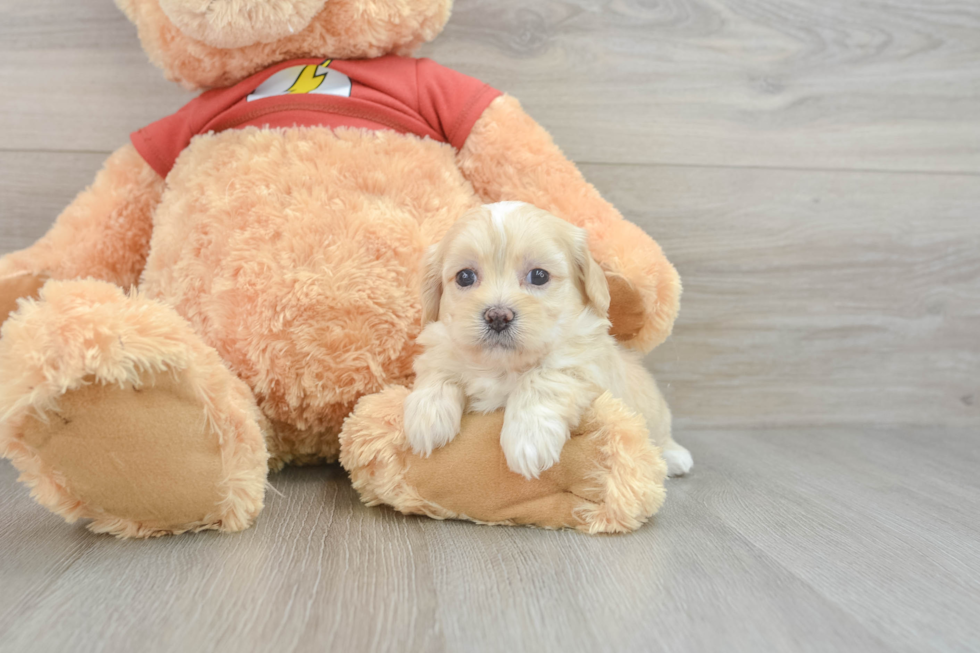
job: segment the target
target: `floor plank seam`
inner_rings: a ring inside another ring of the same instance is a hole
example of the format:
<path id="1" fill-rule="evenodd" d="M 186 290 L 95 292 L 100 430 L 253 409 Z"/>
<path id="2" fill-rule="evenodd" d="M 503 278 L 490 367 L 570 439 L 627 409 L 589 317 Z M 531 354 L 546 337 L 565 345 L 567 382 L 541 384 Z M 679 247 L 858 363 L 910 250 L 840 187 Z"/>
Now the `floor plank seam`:
<path id="1" fill-rule="evenodd" d="M 938 176 L 945 177 L 980 177 L 980 171 L 957 171 L 867 168 L 844 167 L 836 168 L 788 166 L 736 165 L 704 163 L 638 162 L 623 162 L 575 160 L 577 166 L 595 166 L 651 168 L 708 169 L 731 170 L 745 170 L 826 173 L 830 174 L 849 173 L 890 175 L 889 174 Z"/>

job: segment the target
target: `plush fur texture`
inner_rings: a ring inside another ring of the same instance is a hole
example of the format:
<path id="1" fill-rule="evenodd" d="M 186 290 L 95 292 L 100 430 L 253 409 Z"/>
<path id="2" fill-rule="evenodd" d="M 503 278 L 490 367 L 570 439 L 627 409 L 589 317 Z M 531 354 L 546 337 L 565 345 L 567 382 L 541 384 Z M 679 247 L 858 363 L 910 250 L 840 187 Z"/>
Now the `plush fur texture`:
<path id="1" fill-rule="evenodd" d="M 649 440 L 643 419 L 606 393 L 599 396 L 585 414 L 579 428 L 563 449 L 561 464 L 530 481 L 507 470 L 497 439 L 504 417 L 501 412 L 489 415 L 466 415 L 462 436 L 425 459 L 413 453 L 403 430 L 404 403 L 409 391 L 398 386 L 361 399 L 341 434 L 341 462 L 350 472 L 354 487 L 368 506 L 386 504 L 405 514 L 421 514 L 438 519 L 464 519 L 480 523 L 510 525 L 529 524 L 547 528 L 572 528 L 590 534 L 632 532 L 658 511 L 664 501 L 666 468 L 657 448 Z"/>
<path id="2" fill-rule="evenodd" d="M 195 139 L 168 178 L 168 192 L 157 210 L 152 252 L 145 268 L 143 287 L 150 296 L 170 302 L 253 390 L 264 413 L 279 427 L 273 453 L 286 460 L 311 456 L 335 461 L 339 428 L 359 397 L 393 383 L 410 383 L 420 321 L 418 262 L 427 246 L 439 239 L 457 217 L 479 203 L 455 166 L 451 146 L 387 132 L 318 128 L 267 130 L 249 128 Z"/>
<path id="3" fill-rule="evenodd" d="M 663 483 L 668 471 L 658 449 L 651 447 L 643 417 L 605 392 L 593 402 L 592 410 L 584 415 L 578 431 L 590 434 L 599 449 L 599 455 L 595 457 L 596 467 L 590 476 L 594 490 L 601 500 L 583 504 L 576 513 L 590 534 L 603 533 L 628 532 L 636 529 L 661 508 L 666 496 Z"/>
<path id="4" fill-rule="evenodd" d="M 230 48 L 215 47 L 182 32 L 168 17 L 157 0 L 116 0 L 117 4 L 137 26 L 143 47 L 153 63 L 162 69 L 167 78 L 191 89 L 228 86 L 277 62 L 303 57 L 328 56 L 339 59 L 371 58 L 387 54 L 410 55 L 423 43 L 434 38 L 448 21 L 452 0 L 329 0 L 302 30 L 271 42 L 258 42 Z M 207 35 L 210 40 L 220 41 L 212 20 L 194 30 Z M 237 33 L 227 39 L 229 43 L 242 42 L 243 36 Z M 265 34 L 252 24 L 249 29 L 265 38 L 272 32 Z M 232 5 L 248 0 L 221 0 Z"/>
<path id="5" fill-rule="evenodd" d="M 678 311 L 681 289 L 679 276 L 656 242 L 638 227 L 629 222 L 586 181 L 573 163 L 564 156 L 545 129 L 526 114 L 514 98 L 504 95 L 494 100 L 478 121 L 458 156 L 460 169 L 485 203 L 513 200 L 528 202 L 589 231 L 591 253 L 606 271 L 624 276 L 639 290 L 646 316 L 643 324 L 625 345 L 643 352 L 649 351 L 669 336 Z"/>
<path id="6" fill-rule="evenodd" d="M 184 320 L 167 307 L 140 294 L 128 295 L 112 284 L 90 281 L 50 282 L 41 290 L 40 301 L 24 300 L 19 312 L 4 323 L 0 336 L 0 454 L 12 460 L 37 501 L 71 522 L 81 518 L 91 519 L 90 530 L 128 537 L 145 537 L 190 530 L 215 529 L 235 531 L 248 527 L 263 506 L 267 455 L 261 424 L 263 420 L 246 385 L 231 374 L 213 350 L 203 345 Z M 172 375 L 193 392 L 200 404 L 200 419 L 206 421 L 217 440 L 221 474 L 217 481 L 221 498 L 209 513 L 194 521 L 162 529 L 106 512 L 100 506 L 88 504 L 73 493 L 71 482 L 24 441 L 24 421 L 33 418 L 47 419 L 56 414 L 65 394 L 91 384 L 113 385 L 137 391 L 156 375 Z"/>
<path id="7" fill-rule="evenodd" d="M 52 229 L 31 247 L 0 258 L 0 277 L 23 272 L 42 274 L 57 279 L 68 279 L 90 277 L 111 282 L 125 288 L 136 285 L 144 267 L 152 233 L 152 215 L 164 189 L 164 182 L 141 157 L 132 145 L 126 144 L 110 156 L 90 187 L 78 195 L 57 219 Z"/>
<path id="8" fill-rule="evenodd" d="M 429 256 L 423 289 L 424 315 L 432 319 L 418 339 L 424 350 L 415 360 L 416 383 L 406 402 L 405 431 L 414 451 L 426 456 L 458 435 L 463 410 L 486 412 L 507 408 L 499 440 L 511 470 L 533 479 L 558 461 L 564 444 L 595 397 L 605 389 L 647 419 L 658 438 L 657 444 L 679 451 L 684 449 L 670 440 L 670 414 L 654 380 L 636 357 L 620 348 L 608 331 L 607 311 L 610 299 L 605 276 L 589 252 L 586 232 L 534 206 L 518 202 L 502 202 L 481 207 L 459 220 Z M 674 467 L 675 475 L 689 470 Z"/>
<path id="9" fill-rule="evenodd" d="M 369 506 L 386 504 L 406 514 L 424 514 L 437 519 L 455 518 L 456 514 L 424 499 L 415 486 L 406 480 L 410 447 L 403 434 L 403 402 L 409 390 L 400 386 L 394 386 L 381 392 L 365 396 L 357 404 L 351 416 L 347 419 L 340 437 L 341 452 L 340 459 L 342 466 L 350 472 L 352 483 L 364 503 Z"/>
<path id="10" fill-rule="evenodd" d="M 322 10 L 325 0 L 279 0 L 272 2 L 265 0 L 158 0 L 164 13 L 183 34 L 216 48 L 232 48 L 243 47 L 259 43 L 270 43 L 289 36 L 306 28 L 314 16 Z"/>

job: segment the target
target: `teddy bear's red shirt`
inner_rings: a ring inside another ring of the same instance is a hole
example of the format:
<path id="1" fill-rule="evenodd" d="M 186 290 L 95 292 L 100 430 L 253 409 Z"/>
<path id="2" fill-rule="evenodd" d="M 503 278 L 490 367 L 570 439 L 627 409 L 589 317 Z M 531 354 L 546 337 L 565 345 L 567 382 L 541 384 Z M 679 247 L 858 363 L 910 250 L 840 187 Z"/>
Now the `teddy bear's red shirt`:
<path id="1" fill-rule="evenodd" d="M 269 127 L 317 126 L 386 129 L 433 139 L 461 148 L 474 124 L 487 106 L 500 92 L 477 80 L 439 65 L 430 60 L 388 56 L 375 59 L 340 61 L 317 59 L 299 59 L 280 63 L 248 78 L 231 87 L 205 92 L 176 113 L 133 133 L 131 139 L 138 152 L 157 173 L 166 178 L 178 156 L 196 135 L 250 126 Z"/>

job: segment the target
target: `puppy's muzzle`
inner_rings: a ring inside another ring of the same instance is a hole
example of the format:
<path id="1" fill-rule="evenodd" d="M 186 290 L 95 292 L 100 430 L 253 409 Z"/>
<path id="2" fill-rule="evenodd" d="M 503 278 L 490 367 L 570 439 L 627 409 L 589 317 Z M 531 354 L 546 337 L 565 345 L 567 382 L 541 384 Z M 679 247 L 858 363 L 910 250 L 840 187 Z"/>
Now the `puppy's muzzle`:
<path id="1" fill-rule="evenodd" d="M 506 330 L 510 327 L 515 315 L 511 309 L 505 307 L 495 306 L 487 309 L 484 314 L 484 319 L 488 328 L 499 334 Z"/>

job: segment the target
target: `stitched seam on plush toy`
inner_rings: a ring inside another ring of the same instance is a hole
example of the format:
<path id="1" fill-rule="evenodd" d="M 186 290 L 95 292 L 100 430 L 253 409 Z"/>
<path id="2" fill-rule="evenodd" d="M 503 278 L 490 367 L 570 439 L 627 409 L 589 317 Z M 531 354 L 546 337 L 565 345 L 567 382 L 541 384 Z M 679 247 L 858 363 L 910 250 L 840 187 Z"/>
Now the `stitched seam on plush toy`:
<path id="1" fill-rule="evenodd" d="M 478 93 L 474 94 L 463 110 L 458 115 L 452 126 L 452 133 L 444 134 L 452 145 L 456 140 L 455 136 L 464 120 L 468 119 L 470 113 L 474 105 L 482 99 L 486 95 L 488 91 L 496 93 L 497 90 L 485 83 Z M 458 146 L 461 148 L 466 139 Z"/>
<path id="2" fill-rule="evenodd" d="M 602 502 L 598 501 L 594 501 L 576 493 L 571 491 L 564 491 L 581 500 L 593 505 L 601 505 Z"/>

